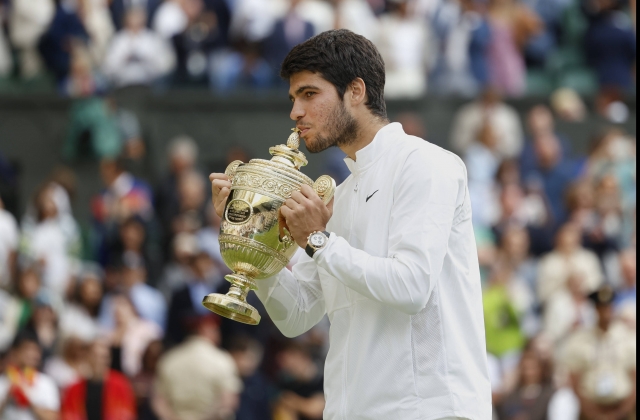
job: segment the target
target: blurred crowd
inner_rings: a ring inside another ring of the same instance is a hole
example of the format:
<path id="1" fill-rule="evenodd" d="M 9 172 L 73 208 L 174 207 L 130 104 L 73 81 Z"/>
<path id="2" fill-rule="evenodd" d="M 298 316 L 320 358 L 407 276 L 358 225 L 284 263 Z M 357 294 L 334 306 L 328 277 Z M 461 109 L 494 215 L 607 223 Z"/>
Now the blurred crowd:
<path id="1" fill-rule="evenodd" d="M 318 420 L 323 413 L 323 363 L 329 344 L 327 319 L 296 340 L 282 337 L 253 293 L 248 299 L 263 315 L 260 326 L 250 327 L 212 315 L 200 303 L 207 293 L 226 293 L 229 287 L 218 243 L 220 222 L 211 205 L 208 172 L 222 172 L 230 161 L 251 159 L 246 150 L 233 147 L 222 162 L 202 162 L 196 141 L 186 136 L 175 137 L 168 145 L 165 176 L 152 180 L 145 169 L 146 143 L 139 118 L 105 92 L 129 86 L 209 88 L 218 93 L 286 87 L 278 78 L 278 65 L 293 46 L 324 30 L 343 26 L 374 40 L 386 60 L 388 98 L 413 98 L 429 92 L 468 96 L 470 102 L 459 109 L 450 130 L 449 146 L 466 161 L 483 286 L 488 355 L 496 420 L 579 420 L 622 419 L 636 419 L 636 138 L 616 126 L 592 134 L 590 139 L 570 139 L 555 126 L 558 119 L 580 123 L 588 112 L 578 93 L 586 71 L 596 74 L 598 95 L 594 109 L 619 122 L 629 117 L 621 99 L 635 87 L 635 1 L 603 0 L 330 0 L 0 0 L 0 78 L 23 81 L 49 73 L 61 93 L 74 98 L 62 154 L 69 167 L 58 166 L 36 191 L 23 212 L 18 210 L 18 170 L 0 154 L 0 419 L 125 420 Z M 558 90 L 547 104 L 532 107 L 524 120 L 502 98 L 528 94 L 540 74 L 575 88 Z M 75 199 L 80 182 L 72 168 L 87 154 L 98 160 L 102 187 L 87 204 Z M 332 150 L 325 169 L 340 182 L 349 174 L 339 150 Z M 414 114 L 398 116 L 408 134 L 428 137 L 424 122 Z M 72 209 L 90 209 L 91 221 L 77 220 Z M 585 155 L 571 149 L 577 143 L 591 143 Z"/>
<path id="2" fill-rule="evenodd" d="M 0 208 L 0 369 L 0 419 L 56 419 L 92 419 L 92 413 L 101 413 L 102 419 L 169 419 L 306 420 L 321 419 L 323 407 L 323 363 L 329 345 L 327 320 L 297 339 L 285 339 L 274 326 L 254 293 L 248 299 L 263 315 L 261 325 L 253 327 L 217 317 L 200 305 L 203 297 L 211 292 L 225 293 L 229 288 L 218 242 L 220 220 L 212 209 L 207 172 L 222 172 L 230 161 L 251 159 L 243 149 L 233 148 L 222 162 L 201 163 L 196 141 L 180 135 L 168 144 L 166 175 L 153 181 L 139 174 L 131 152 L 140 138 L 132 122 L 131 140 L 114 148 L 115 157 L 98 155 L 103 189 L 88 203 L 73 203 L 79 181 L 70 167 L 57 167 L 35 193 L 24 214 L 17 214 L 11 189 L 11 166 L 0 158 L 0 195 L 9 206 Z M 487 350 L 497 420 L 635 419 L 636 319 L 636 139 L 616 126 L 592 134 L 588 155 L 572 151 L 573 142 L 555 127 L 559 119 L 573 118 L 542 104 L 532 107 L 524 120 L 491 89 L 459 109 L 451 129 L 450 147 L 466 161 L 484 295 Z M 427 137 L 424 122 L 413 113 L 397 116 L 409 134 Z M 340 182 L 349 174 L 337 151 L 327 155 L 326 169 Z M 90 206 L 91 224 L 76 221 L 72 208 Z"/>
<path id="3" fill-rule="evenodd" d="M 60 93 L 74 97 L 84 97 L 131 85 L 146 85 L 161 89 L 170 86 L 200 86 L 222 94 L 236 90 L 261 90 L 282 86 L 278 76 L 280 63 L 292 47 L 321 32 L 334 28 L 347 28 L 372 40 L 380 49 L 387 66 L 387 98 L 415 98 L 429 92 L 452 95 L 474 96 L 488 86 L 507 96 L 516 97 L 528 93 L 544 93 L 559 86 L 569 86 L 584 94 L 599 90 L 609 100 L 635 91 L 635 0 L 0 0 L 0 77 L 27 81 L 44 74 L 51 75 Z"/>

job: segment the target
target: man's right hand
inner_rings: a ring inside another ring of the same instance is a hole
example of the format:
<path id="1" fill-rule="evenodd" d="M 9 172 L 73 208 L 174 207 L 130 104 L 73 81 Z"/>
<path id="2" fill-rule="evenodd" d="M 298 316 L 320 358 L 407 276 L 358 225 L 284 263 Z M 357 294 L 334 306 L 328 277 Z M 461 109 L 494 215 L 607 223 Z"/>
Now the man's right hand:
<path id="1" fill-rule="evenodd" d="M 212 199 L 215 211 L 219 217 L 223 218 L 223 216 L 227 200 L 231 192 L 231 183 L 229 179 L 225 174 L 219 173 L 213 173 L 209 176 L 212 186 Z"/>

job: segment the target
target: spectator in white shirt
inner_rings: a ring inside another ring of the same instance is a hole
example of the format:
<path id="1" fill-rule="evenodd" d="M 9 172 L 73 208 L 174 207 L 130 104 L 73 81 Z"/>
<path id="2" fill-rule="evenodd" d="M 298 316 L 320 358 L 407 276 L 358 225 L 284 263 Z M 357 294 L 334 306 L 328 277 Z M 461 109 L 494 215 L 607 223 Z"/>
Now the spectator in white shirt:
<path id="1" fill-rule="evenodd" d="M 12 45 L 18 52 L 18 63 L 20 70 L 20 75 L 24 78 L 30 78 L 39 74 L 43 69 L 42 60 L 38 51 L 38 43 L 41 37 L 48 28 L 54 16 L 55 6 L 53 0 L 13 0 L 11 3 L 11 12 L 9 18 L 9 35 Z"/>
<path id="2" fill-rule="evenodd" d="M 19 243 L 19 229 L 16 220 L 9 212 L 5 210 L 2 199 L 0 197 L 0 288 L 8 288 L 11 283 L 11 279 L 15 273 L 17 252 Z"/>
<path id="3" fill-rule="evenodd" d="M 431 31 L 427 22 L 412 12 L 408 0 L 394 0 L 389 3 L 391 11 L 380 18 L 379 31 L 376 38 L 376 43 L 386 64 L 386 81 L 385 94 L 387 98 L 419 98 L 425 94 L 427 87 L 427 76 L 433 55 Z"/>
<path id="4" fill-rule="evenodd" d="M 175 55 L 169 43 L 159 35 L 145 27 L 146 16 L 143 10 L 134 8 L 127 12 L 124 29 L 116 34 L 106 54 L 103 71 L 116 88 L 134 85 L 150 85 L 171 72 L 175 65 Z"/>
<path id="5" fill-rule="evenodd" d="M 519 116 L 513 108 L 503 102 L 495 91 L 487 89 L 480 99 L 465 106 L 458 112 L 454 120 L 451 138 L 451 144 L 456 151 L 463 154 L 475 140 L 480 128 L 488 118 L 497 136 L 497 145 L 496 150 L 500 153 L 501 157 L 510 158 L 519 156 L 524 144 L 523 131 Z"/>
<path id="6" fill-rule="evenodd" d="M 11 358 L 14 362 L 14 366 L 9 367 L 4 375 L 0 376 L 0 417 L 4 420 L 58 420 L 60 406 L 60 398 L 56 383 L 48 376 L 36 370 L 41 361 L 42 353 L 36 337 L 26 332 L 18 336 L 12 350 Z"/>

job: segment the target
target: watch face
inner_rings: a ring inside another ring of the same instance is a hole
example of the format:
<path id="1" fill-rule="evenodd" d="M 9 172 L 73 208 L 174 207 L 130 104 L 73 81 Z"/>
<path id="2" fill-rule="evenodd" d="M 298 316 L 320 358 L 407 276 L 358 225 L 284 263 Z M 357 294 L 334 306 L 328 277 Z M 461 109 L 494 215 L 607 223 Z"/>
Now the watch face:
<path id="1" fill-rule="evenodd" d="M 316 248 L 324 246 L 327 240 L 327 238 L 324 234 L 320 233 L 314 233 L 310 238 L 310 244 Z"/>

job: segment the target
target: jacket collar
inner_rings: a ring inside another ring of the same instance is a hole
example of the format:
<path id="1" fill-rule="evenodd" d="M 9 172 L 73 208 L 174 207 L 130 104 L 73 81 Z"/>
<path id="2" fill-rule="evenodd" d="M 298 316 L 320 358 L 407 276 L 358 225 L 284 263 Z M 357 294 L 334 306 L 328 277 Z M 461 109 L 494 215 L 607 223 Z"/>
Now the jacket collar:
<path id="1" fill-rule="evenodd" d="M 390 140 L 405 134 L 401 124 L 399 123 L 390 123 L 378 131 L 378 132 L 371 143 L 362 149 L 356 152 L 356 162 L 347 156 L 344 160 L 351 173 L 357 174 L 365 171 L 383 155 L 391 144 Z"/>

